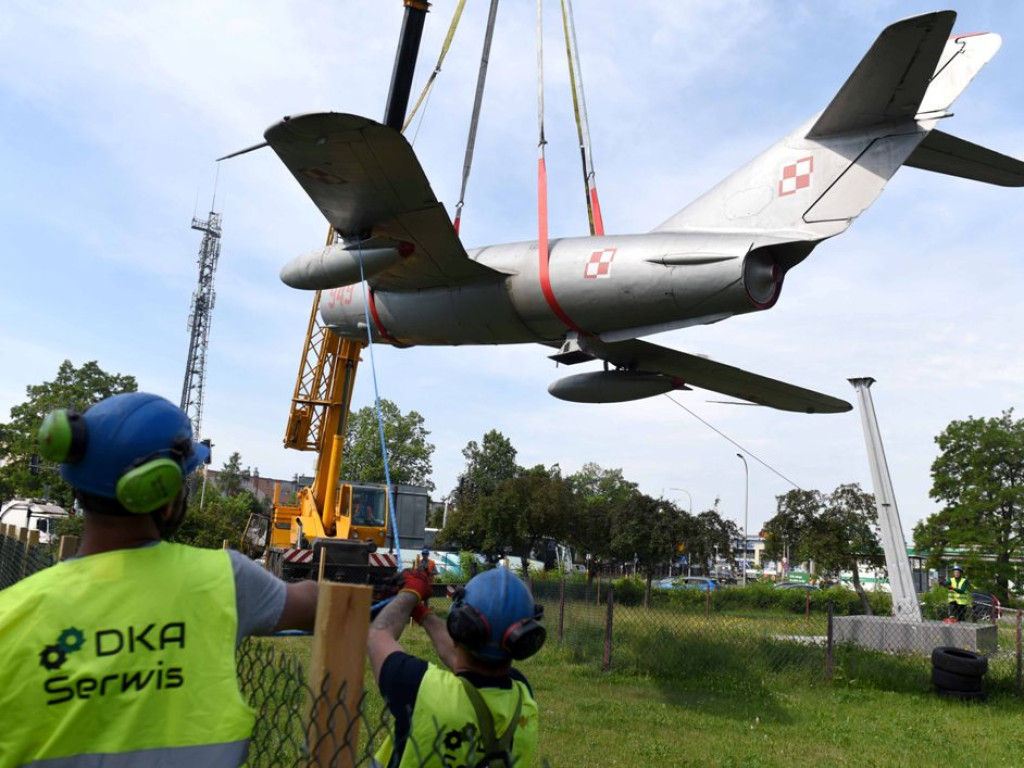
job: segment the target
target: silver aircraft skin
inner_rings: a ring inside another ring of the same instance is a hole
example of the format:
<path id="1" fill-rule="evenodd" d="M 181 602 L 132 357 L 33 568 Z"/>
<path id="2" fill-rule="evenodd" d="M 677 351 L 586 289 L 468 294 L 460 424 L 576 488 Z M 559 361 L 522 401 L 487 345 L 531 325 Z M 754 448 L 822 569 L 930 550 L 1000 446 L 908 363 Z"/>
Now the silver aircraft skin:
<path id="1" fill-rule="evenodd" d="M 555 397 L 582 402 L 625 401 L 694 386 L 785 411 L 832 413 L 850 410 L 848 402 L 639 339 L 663 331 L 718 322 L 735 315 L 768 309 L 777 303 L 786 274 L 824 240 L 842 233 L 878 197 L 888 179 L 903 165 L 1005 186 L 1024 186 L 1024 163 L 935 129 L 954 101 L 1001 45 L 997 34 L 951 35 L 956 13 L 941 10 L 887 26 L 827 108 L 649 233 L 551 239 L 546 256 L 538 240 L 465 250 L 443 206 L 436 199 L 409 143 L 397 132 L 365 117 L 330 112 L 288 118 L 266 130 L 265 138 L 341 237 L 337 243 L 296 258 L 282 270 L 282 280 L 292 287 L 322 291 L 319 310 L 324 323 L 341 336 L 366 340 L 368 316 L 373 340 L 398 346 L 539 343 L 556 349 L 551 359 L 567 364 L 603 361 L 603 369 L 559 379 L 548 388 Z"/>

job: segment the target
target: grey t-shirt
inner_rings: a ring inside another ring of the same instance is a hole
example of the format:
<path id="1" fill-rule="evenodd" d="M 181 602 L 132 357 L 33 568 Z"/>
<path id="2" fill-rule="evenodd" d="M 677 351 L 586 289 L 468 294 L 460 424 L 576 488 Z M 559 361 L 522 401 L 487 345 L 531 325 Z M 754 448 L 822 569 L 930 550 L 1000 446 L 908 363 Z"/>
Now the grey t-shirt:
<path id="1" fill-rule="evenodd" d="M 285 605 L 287 584 L 244 555 L 234 550 L 229 550 L 235 582 L 238 623 L 236 644 L 249 635 L 263 635 L 271 633 L 278 623 Z"/>

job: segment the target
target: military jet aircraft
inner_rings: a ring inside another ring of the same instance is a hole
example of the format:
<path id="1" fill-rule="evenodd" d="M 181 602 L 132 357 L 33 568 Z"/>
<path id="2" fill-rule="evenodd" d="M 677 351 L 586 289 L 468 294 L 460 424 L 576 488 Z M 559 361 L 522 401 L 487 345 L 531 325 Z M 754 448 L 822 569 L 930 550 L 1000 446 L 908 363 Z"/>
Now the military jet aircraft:
<path id="1" fill-rule="evenodd" d="M 944 10 L 907 19 L 886 27 L 825 110 L 814 117 L 649 233 L 552 239 L 546 249 L 537 241 L 464 249 L 443 205 L 438 202 L 412 148 L 399 132 L 360 115 L 323 113 L 286 118 L 265 131 L 265 139 L 340 236 L 339 242 L 296 258 L 282 269 L 282 281 L 296 288 L 321 290 L 320 316 L 340 336 L 401 346 L 539 343 L 556 349 L 550 358 L 566 365 L 603 361 L 603 369 L 561 378 L 548 387 L 553 396 L 578 402 L 619 402 L 695 387 L 781 410 L 812 413 L 840 413 L 852 407 L 842 400 L 640 339 L 660 332 L 718 322 L 738 314 L 769 309 L 778 302 L 785 277 L 822 241 L 842 233 L 880 194 L 886 182 L 903 165 L 1005 186 L 1024 186 L 1024 163 L 936 129 L 954 101 L 999 47 L 1001 38 L 990 33 L 951 35 L 956 13 Z"/>

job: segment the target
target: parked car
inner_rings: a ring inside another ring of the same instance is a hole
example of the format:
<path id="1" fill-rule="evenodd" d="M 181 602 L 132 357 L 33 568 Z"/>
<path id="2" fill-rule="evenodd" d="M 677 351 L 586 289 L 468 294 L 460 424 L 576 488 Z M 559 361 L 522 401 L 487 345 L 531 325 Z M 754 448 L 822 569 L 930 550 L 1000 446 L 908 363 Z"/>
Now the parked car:
<path id="1" fill-rule="evenodd" d="M 817 585 L 800 582 L 780 582 L 775 585 L 775 589 L 793 589 L 814 590 L 818 590 L 821 588 Z"/>
<path id="2" fill-rule="evenodd" d="M 703 577 L 677 577 L 662 579 L 654 583 L 654 586 L 664 589 L 695 589 L 705 591 L 712 591 L 720 588 L 719 583 L 714 579 Z"/>

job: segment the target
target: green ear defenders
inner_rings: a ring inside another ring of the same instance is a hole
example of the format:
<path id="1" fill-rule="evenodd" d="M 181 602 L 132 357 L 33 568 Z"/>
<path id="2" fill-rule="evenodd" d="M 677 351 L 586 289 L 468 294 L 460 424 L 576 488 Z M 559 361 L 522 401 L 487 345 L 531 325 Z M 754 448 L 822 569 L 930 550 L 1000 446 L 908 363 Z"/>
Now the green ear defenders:
<path id="1" fill-rule="evenodd" d="M 184 474 L 182 460 L 191 450 L 191 440 L 184 440 L 181 445 L 176 443 L 167 449 L 135 461 L 119 476 L 115 488 L 115 498 L 128 511 L 138 514 L 147 514 L 174 500 L 184 485 Z M 82 413 L 69 409 L 52 411 L 45 419 L 39 430 L 40 453 L 46 459 L 55 463 L 74 464 L 82 460 L 88 446 L 88 434 Z"/>
<path id="2" fill-rule="evenodd" d="M 55 463 L 74 463 L 83 457 L 88 443 L 86 426 L 81 413 L 72 409 L 53 411 L 46 416 L 39 430 L 39 440 L 40 454 L 46 459 Z"/>

